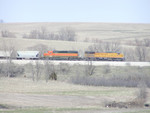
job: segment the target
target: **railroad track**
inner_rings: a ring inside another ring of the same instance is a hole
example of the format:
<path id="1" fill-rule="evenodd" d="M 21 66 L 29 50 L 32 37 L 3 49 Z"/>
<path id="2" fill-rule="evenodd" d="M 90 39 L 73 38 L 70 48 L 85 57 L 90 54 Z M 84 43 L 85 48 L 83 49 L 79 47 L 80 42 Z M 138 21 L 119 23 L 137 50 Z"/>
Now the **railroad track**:
<path id="1" fill-rule="evenodd" d="M 113 66 L 139 66 L 141 67 L 146 66 L 150 66 L 150 62 L 133 62 L 117 61 L 90 61 L 92 62 L 88 61 L 73 61 L 57 60 L 48 60 L 49 63 L 51 63 L 55 65 L 60 65 L 58 64 L 65 63 L 71 65 L 78 64 L 83 65 L 87 65 L 91 63 L 93 64 L 91 65 L 100 66 L 106 65 Z M 41 64 L 45 64 L 45 62 L 48 62 L 45 60 L 12 60 L 13 63 L 21 65 L 24 65 L 29 63 L 36 64 L 36 62 L 37 62 Z M 0 60 L 0 63 L 5 63 L 8 61 L 6 60 Z"/>

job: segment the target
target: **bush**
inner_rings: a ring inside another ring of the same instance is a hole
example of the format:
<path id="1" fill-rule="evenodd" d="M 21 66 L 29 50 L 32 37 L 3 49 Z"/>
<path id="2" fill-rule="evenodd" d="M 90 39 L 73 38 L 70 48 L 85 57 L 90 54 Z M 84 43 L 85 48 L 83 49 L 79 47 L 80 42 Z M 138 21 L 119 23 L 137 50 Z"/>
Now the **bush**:
<path id="1" fill-rule="evenodd" d="M 137 87 L 138 87 L 137 97 L 136 97 L 134 101 L 140 106 L 141 106 L 142 108 L 147 100 L 147 92 L 146 90 L 147 86 L 146 85 L 143 81 L 139 83 Z"/>
<path id="2" fill-rule="evenodd" d="M 48 82 L 48 80 L 57 80 L 57 73 L 55 72 L 57 72 L 56 69 L 55 65 L 54 64 L 50 62 L 45 60 L 44 64 L 45 78 L 46 82 Z"/>
<path id="3" fill-rule="evenodd" d="M 57 74 L 54 72 L 52 72 L 49 77 L 50 80 L 57 80 Z"/>
<path id="4" fill-rule="evenodd" d="M 143 81 L 149 88 L 150 86 L 150 82 L 149 84 L 150 77 L 145 75 L 141 77 L 142 76 L 136 76 L 132 77 L 129 75 L 127 76 L 126 74 L 126 77 L 118 76 L 117 77 L 115 76 L 107 78 L 109 77 L 102 77 L 84 76 L 76 75 L 78 76 L 73 76 L 70 80 L 72 83 L 77 84 L 83 85 L 96 86 L 107 86 L 122 87 L 137 87 L 139 83 L 139 82 Z"/>
<path id="5" fill-rule="evenodd" d="M 11 37 L 15 38 L 16 37 L 15 34 L 7 30 L 3 30 L 2 32 L 1 30 L 1 36 L 4 37 Z"/>
<path id="6" fill-rule="evenodd" d="M 85 68 L 85 75 L 88 76 L 92 76 L 95 72 L 95 68 L 97 67 L 94 66 L 92 61 L 88 61 L 88 64 L 84 66 Z"/>
<path id="7" fill-rule="evenodd" d="M 104 66 L 103 67 L 103 74 L 107 74 L 111 72 L 111 67 L 108 65 Z"/>
<path id="8" fill-rule="evenodd" d="M 0 64 L 0 72 L 1 76 L 4 76 L 15 77 L 21 74 L 23 74 L 24 70 L 24 68 L 18 65 L 13 64 L 15 63 L 11 63 L 9 64 Z"/>
<path id="9" fill-rule="evenodd" d="M 76 40 L 75 37 L 76 35 L 75 30 L 69 27 L 65 27 L 67 28 L 62 28 L 59 32 L 59 39 L 62 40 L 71 41 L 75 41 Z"/>
<path id="10" fill-rule="evenodd" d="M 67 26 L 67 28 L 63 28 L 59 30 L 57 34 L 50 32 L 45 28 L 43 27 L 39 30 L 32 30 L 28 35 L 26 34 L 23 35 L 23 38 L 33 39 L 37 39 L 52 40 L 60 40 L 71 41 L 75 41 L 76 39 L 75 38 L 76 34 L 74 30 L 72 28 L 68 28 Z"/>
<path id="11" fill-rule="evenodd" d="M 59 72 L 63 74 L 68 74 L 70 72 L 71 68 L 69 64 L 61 63 L 59 65 Z"/>

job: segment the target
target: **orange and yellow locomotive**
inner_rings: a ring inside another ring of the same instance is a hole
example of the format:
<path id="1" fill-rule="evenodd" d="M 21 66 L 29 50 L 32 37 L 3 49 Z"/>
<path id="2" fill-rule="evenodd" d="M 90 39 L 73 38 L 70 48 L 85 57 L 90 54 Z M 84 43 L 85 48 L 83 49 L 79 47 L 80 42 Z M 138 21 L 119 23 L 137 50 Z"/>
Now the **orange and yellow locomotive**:
<path id="1" fill-rule="evenodd" d="M 108 52 L 104 53 L 103 51 L 103 53 L 97 52 L 87 51 L 85 52 L 83 57 L 81 59 L 79 56 L 78 51 L 47 51 L 49 52 L 43 54 L 44 58 L 53 59 L 53 60 L 57 59 L 61 60 L 60 59 L 64 60 L 62 59 L 71 60 L 94 60 L 98 61 L 102 60 L 115 61 L 121 61 L 125 60 L 124 57 L 124 55 L 120 53 Z"/>

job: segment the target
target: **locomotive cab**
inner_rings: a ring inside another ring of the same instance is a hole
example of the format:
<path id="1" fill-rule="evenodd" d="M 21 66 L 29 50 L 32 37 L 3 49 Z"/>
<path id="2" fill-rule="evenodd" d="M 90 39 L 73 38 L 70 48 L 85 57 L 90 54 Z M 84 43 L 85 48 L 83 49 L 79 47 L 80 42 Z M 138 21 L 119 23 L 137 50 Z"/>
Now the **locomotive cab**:
<path id="1" fill-rule="evenodd" d="M 48 51 L 49 55 L 52 55 L 53 51 Z"/>
<path id="2" fill-rule="evenodd" d="M 48 51 L 48 52 L 43 54 L 44 57 L 52 57 L 53 51 Z"/>

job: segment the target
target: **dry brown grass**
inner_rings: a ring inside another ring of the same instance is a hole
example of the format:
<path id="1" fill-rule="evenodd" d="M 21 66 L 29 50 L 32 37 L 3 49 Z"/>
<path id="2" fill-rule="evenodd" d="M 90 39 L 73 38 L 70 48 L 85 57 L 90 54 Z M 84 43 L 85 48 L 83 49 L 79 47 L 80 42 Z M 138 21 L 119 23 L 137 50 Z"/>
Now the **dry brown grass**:
<path id="1" fill-rule="evenodd" d="M 47 83 L 44 81 L 33 82 L 31 79 L 23 78 L 0 78 L 0 89 L 1 99 L 0 104 L 5 104 L 22 107 L 26 106 L 25 104 L 31 105 L 32 107 L 39 106 L 59 107 L 59 108 L 63 107 L 67 107 L 67 106 L 75 108 L 81 107 L 82 108 L 93 108 L 91 107 L 101 108 L 103 102 L 107 100 L 112 101 L 122 102 L 126 102 L 132 100 L 135 96 L 134 92 L 138 89 L 134 88 L 114 87 L 103 87 L 85 86 L 75 85 L 67 83 L 55 81 L 51 81 Z M 131 43 L 135 38 L 139 38 L 143 39 L 145 38 L 149 38 L 150 34 L 150 24 L 132 24 L 110 23 L 4 23 L 0 25 L 0 31 L 7 30 L 12 33 L 17 37 L 15 38 L 4 38 L 0 36 L 0 45 L 1 47 L 5 41 L 8 44 L 15 45 L 16 50 L 28 50 L 29 48 L 39 44 L 47 45 L 49 48 L 61 50 L 83 50 L 93 43 L 81 42 L 55 41 L 40 40 L 30 39 L 22 39 L 24 34 L 29 34 L 33 30 L 38 30 L 42 28 L 40 27 L 45 27 L 48 31 L 56 33 L 62 28 L 66 27 L 70 27 L 76 30 L 77 36 L 78 41 L 83 41 L 86 37 L 92 40 L 96 39 L 103 40 L 119 40 L 123 42 Z M 46 101 L 48 96 L 49 102 L 44 104 L 45 99 Z M 147 102 L 150 103 L 150 97 L 148 97 Z M 109 110 L 106 112 L 110 112 L 113 110 Z M 88 110 L 85 112 L 87 113 L 90 111 Z M 124 110 L 120 111 L 124 113 Z M 67 103 L 66 98 L 68 101 Z"/>
<path id="2" fill-rule="evenodd" d="M 86 38 L 88 38 L 91 40 L 97 39 L 102 40 L 119 40 L 123 42 L 131 43 L 135 38 L 141 38 L 141 39 L 145 38 L 149 38 L 150 34 L 149 29 L 150 31 L 150 24 L 131 24 L 111 23 L 2 23 L 4 24 L 0 24 L 0 31 L 5 30 L 7 30 L 12 33 L 16 36 L 16 39 L 5 39 L 5 41 L 9 43 L 12 42 L 10 43 L 14 42 L 17 49 L 25 50 L 29 48 L 38 44 L 42 44 L 46 45 L 50 48 L 61 49 L 66 49 L 64 50 L 71 49 L 77 49 L 75 50 L 83 49 L 87 48 L 91 43 L 74 42 L 60 41 L 54 41 L 36 40 L 22 39 L 22 38 L 24 34 L 28 34 L 33 30 L 38 30 L 44 27 L 50 32 L 57 33 L 61 28 L 70 27 L 76 30 L 77 38 L 78 41 L 82 41 Z M 4 39 L 0 38 L 0 44 L 4 42 L 3 41 Z"/>
<path id="3" fill-rule="evenodd" d="M 37 45 L 42 44 L 48 46 L 48 50 L 49 49 L 55 50 L 53 49 L 60 50 L 82 50 L 86 49 L 90 44 L 91 46 L 91 43 L 80 42 L 76 42 L 62 41 L 48 40 L 32 39 L 24 39 L 20 38 L 22 39 L 16 38 L 8 38 L 4 39 L 0 38 L 0 49 L 1 47 L 2 49 L 1 45 L 2 46 L 4 42 L 8 45 L 10 45 L 10 44 L 15 46 L 16 50 L 31 50 L 28 48 L 31 48 Z"/>
<path id="4" fill-rule="evenodd" d="M 85 86 L 75 85 L 67 83 L 55 81 L 51 81 L 47 83 L 44 81 L 33 82 L 31 79 L 23 78 L 0 78 L 0 100 L 1 100 L 0 104 L 6 106 L 10 106 L 10 112 L 12 107 L 13 107 L 14 111 L 18 113 L 17 111 L 19 107 L 23 108 L 18 112 L 25 113 L 22 111 L 31 110 L 36 111 L 40 110 L 39 107 L 44 110 L 49 110 L 53 109 L 58 113 L 57 109 L 64 109 L 64 111 L 72 113 L 75 111 L 82 113 L 86 113 L 91 112 L 97 113 L 99 111 L 106 111 L 110 112 L 114 110 L 120 111 L 120 113 L 125 112 L 123 111 L 128 111 L 127 109 L 122 109 L 121 111 L 117 108 L 105 108 L 104 103 L 107 101 L 109 101 L 124 102 L 132 100 L 135 96 L 134 92 L 139 89 L 134 88 L 114 87 L 101 87 Z M 138 109 L 135 111 L 140 111 L 140 110 L 144 111 L 144 109 Z M 148 97 L 148 102 L 150 102 L 150 100 Z M 129 112 L 131 110 L 135 110 L 133 109 L 129 109 Z M 41 111 L 42 113 L 45 111 Z"/>
<path id="5" fill-rule="evenodd" d="M 60 91 L 73 92 L 69 94 L 72 95 L 73 95 L 75 90 L 75 92 L 85 91 L 86 92 L 82 94 L 85 95 L 97 95 L 101 94 L 101 91 L 107 92 L 111 95 L 111 91 L 116 93 L 116 97 L 117 95 L 121 95 L 121 91 L 124 94 L 130 94 L 131 97 L 133 91 L 135 91 L 135 88 L 129 88 L 119 87 L 121 88 L 113 87 L 100 87 L 88 86 L 76 85 L 64 82 L 54 81 L 50 81 L 47 83 L 43 80 L 41 80 L 37 82 L 33 82 L 32 79 L 24 78 L 0 78 L 0 92 L 3 93 L 40 93 L 45 94 L 43 93 L 49 92 L 49 95 L 52 91 L 53 92 L 52 94 L 56 93 L 56 95 Z M 94 92 L 89 94 L 88 93 L 85 93 L 89 91 Z M 116 92 L 119 91 L 120 89 L 120 92 Z M 103 96 L 103 92 L 102 93 Z"/>
<path id="6" fill-rule="evenodd" d="M 143 38 L 149 36 L 150 24 L 133 24 L 125 23 L 127 24 L 119 23 L 71 23 L 67 22 L 69 23 L 6 23 L 0 24 L 1 28 L 0 30 L 7 30 L 13 32 L 17 35 L 18 38 L 22 37 L 22 35 L 28 33 L 33 30 L 37 30 L 42 28 L 40 27 L 45 27 L 49 31 L 57 33 L 60 28 L 69 27 L 71 27 L 75 29 L 77 33 L 78 39 L 82 40 L 83 39 L 87 37 L 90 38 L 107 39 L 117 39 L 134 38 Z"/>

